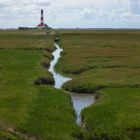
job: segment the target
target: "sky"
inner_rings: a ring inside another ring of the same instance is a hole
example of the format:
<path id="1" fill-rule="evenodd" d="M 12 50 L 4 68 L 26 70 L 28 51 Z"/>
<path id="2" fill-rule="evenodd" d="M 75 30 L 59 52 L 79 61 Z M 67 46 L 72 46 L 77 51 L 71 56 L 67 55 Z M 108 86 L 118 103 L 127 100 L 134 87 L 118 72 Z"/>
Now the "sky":
<path id="1" fill-rule="evenodd" d="M 50 27 L 57 28 L 140 28 L 140 0 L 0 0 L 0 28 L 16 28 L 20 26 L 35 27 L 39 24 L 40 20 L 40 10 L 44 8 L 44 15 L 45 21 Z"/>

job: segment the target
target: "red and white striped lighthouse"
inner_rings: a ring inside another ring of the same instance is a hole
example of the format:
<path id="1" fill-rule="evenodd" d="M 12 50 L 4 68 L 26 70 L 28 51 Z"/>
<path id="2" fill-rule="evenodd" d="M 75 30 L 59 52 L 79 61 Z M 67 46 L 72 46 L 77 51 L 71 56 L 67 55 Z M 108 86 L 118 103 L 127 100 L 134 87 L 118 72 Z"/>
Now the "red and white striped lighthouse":
<path id="1" fill-rule="evenodd" d="M 41 23 L 42 27 L 44 24 L 44 20 L 43 9 L 41 9 Z"/>
<path id="2" fill-rule="evenodd" d="M 40 24 L 39 23 L 38 28 L 43 29 L 44 28 L 48 28 L 48 25 L 44 23 L 44 14 L 43 9 L 41 9 L 41 13 Z"/>

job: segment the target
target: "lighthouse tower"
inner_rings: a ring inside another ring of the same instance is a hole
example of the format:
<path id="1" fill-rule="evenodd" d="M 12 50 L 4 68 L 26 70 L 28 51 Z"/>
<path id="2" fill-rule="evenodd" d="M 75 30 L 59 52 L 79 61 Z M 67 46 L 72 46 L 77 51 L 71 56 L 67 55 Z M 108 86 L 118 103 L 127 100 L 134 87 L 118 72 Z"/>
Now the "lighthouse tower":
<path id="1" fill-rule="evenodd" d="M 47 28 L 49 28 L 47 24 L 44 23 L 44 14 L 43 9 L 41 9 L 41 13 L 40 24 L 39 23 L 38 28 L 42 29 Z"/>

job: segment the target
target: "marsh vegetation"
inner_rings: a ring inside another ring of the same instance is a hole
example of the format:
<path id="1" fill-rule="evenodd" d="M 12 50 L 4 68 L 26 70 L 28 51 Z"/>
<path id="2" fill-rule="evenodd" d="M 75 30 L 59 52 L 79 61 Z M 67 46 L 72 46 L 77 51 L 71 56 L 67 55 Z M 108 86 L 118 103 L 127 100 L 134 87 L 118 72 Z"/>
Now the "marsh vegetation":
<path id="1" fill-rule="evenodd" d="M 53 89 L 54 80 L 52 75 L 48 70 L 48 69 L 53 58 L 52 53 L 55 49 L 54 44 L 54 40 L 55 34 L 49 34 L 42 30 L 30 30 L 28 31 L 0 31 L 0 139 L 20 140 L 24 140 L 25 137 L 21 137 L 10 131 L 9 130 L 13 129 L 29 138 L 55 140 L 75 140 L 79 139 L 88 140 L 100 140 L 104 139 L 119 140 L 139 140 L 140 136 L 140 112 L 139 108 L 140 104 L 140 46 L 140 31 L 75 31 L 58 30 L 57 33 L 61 39 L 60 44 L 64 51 L 63 52 L 59 62 L 56 67 L 57 72 L 58 72 L 73 79 L 62 87 L 66 90 L 78 93 L 82 93 L 95 94 L 98 99 L 94 105 L 82 111 L 83 124 L 82 128 L 78 127 L 75 122 L 75 115 L 70 96 L 62 90 Z"/>
<path id="2" fill-rule="evenodd" d="M 50 56 L 52 51 L 54 47 L 53 36 L 47 37 L 44 31 L 5 31 L 0 33 L 0 51 L 0 113 L 0 139 L 7 139 L 14 140 L 25 139 L 18 136 L 8 131 L 10 129 L 14 129 L 27 136 L 36 138 L 45 139 L 72 140 L 81 135 L 81 131 L 75 123 L 75 115 L 71 103 L 70 97 L 62 91 L 59 91 L 48 85 L 35 85 L 34 81 L 40 77 L 45 77 L 46 81 L 47 80 L 53 79 L 52 75 L 40 64 L 44 58 L 43 54 Z"/>
<path id="3" fill-rule="evenodd" d="M 140 137 L 140 113 L 139 109 L 140 103 L 140 60 L 140 31 L 125 31 L 119 30 L 121 31 L 59 31 L 61 38 L 61 45 L 64 50 L 63 55 L 59 62 L 57 66 L 57 70 L 62 73 L 69 76 L 73 77 L 73 80 L 68 82 L 64 85 L 64 89 L 72 92 L 81 93 L 85 93 L 96 94 L 99 99 L 96 102 L 96 103 L 89 108 L 85 109 L 82 113 L 84 124 L 83 126 L 86 131 L 84 138 L 89 140 L 94 139 L 105 139 L 138 140 Z"/>

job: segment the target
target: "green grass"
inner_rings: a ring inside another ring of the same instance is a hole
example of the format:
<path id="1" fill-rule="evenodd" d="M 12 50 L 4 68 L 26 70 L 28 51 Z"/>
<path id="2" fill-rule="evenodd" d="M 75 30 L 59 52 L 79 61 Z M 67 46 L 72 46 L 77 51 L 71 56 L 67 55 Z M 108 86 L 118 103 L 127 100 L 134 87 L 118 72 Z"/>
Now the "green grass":
<path id="1" fill-rule="evenodd" d="M 46 138 L 50 140 L 73 140 L 77 137 L 80 137 L 82 134 L 79 129 L 77 125 L 76 127 L 75 120 L 75 115 L 70 102 L 70 97 L 62 92 L 63 91 L 58 91 L 51 88 L 41 87 L 38 89 L 39 93 L 38 96 L 34 103 L 32 104 L 32 108 L 30 112 L 30 116 L 25 124 L 26 129 L 25 130 L 29 133 L 40 136 L 41 135 L 44 139 Z"/>
<path id="2" fill-rule="evenodd" d="M 43 54 L 51 56 L 51 53 L 54 48 L 53 45 L 53 36 L 49 36 L 44 38 L 40 35 L 40 31 L 32 32 L 34 31 L 15 31 L 13 32 L 7 31 L 0 33 L 1 44 L 4 39 L 5 41 L 0 46 L 1 50 L 0 51 L 0 139 L 9 139 L 14 140 L 21 139 L 17 136 L 5 130 L 8 128 L 13 128 L 22 133 L 26 135 L 31 136 L 38 137 L 42 139 L 65 140 L 70 140 L 75 139 L 81 135 L 81 131 L 75 123 L 75 115 L 72 106 L 71 101 L 69 96 L 62 91 L 55 90 L 54 88 L 48 85 L 35 85 L 34 82 L 38 77 L 52 78 L 52 76 L 41 64 L 42 60 L 44 59 Z M 32 41 L 34 42 L 34 46 L 32 48 Z M 38 49 L 37 50 L 38 46 L 44 49 Z M 27 44 L 23 43 L 27 41 Z M 42 44 L 39 44 L 41 40 Z M 19 42 L 16 44 L 13 42 Z M 31 48 L 28 51 L 28 47 Z"/>
<path id="3" fill-rule="evenodd" d="M 93 106 L 83 111 L 82 114 L 84 121 L 85 130 L 86 130 L 84 139 L 89 140 L 97 140 L 104 139 L 119 140 L 117 139 L 126 140 L 139 140 L 140 134 L 140 113 L 139 108 L 140 94 L 140 53 L 140 31 L 124 31 L 120 30 L 116 31 L 68 31 L 58 30 L 61 40 L 61 46 L 64 50 L 63 55 L 59 62 L 57 66 L 57 71 L 73 78 L 73 80 L 68 82 L 64 85 L 64 89 L 74 92 L 85 93 L 97 93 L 100 98 Z"/>
<path id="4" fill-rule="evenodd" d="M 10 122 L 16 123 L 17 125 L 22 121 L 27 113 L 26 113 L 28 109 L 27 106 L 29 103 L 34 97 L 33 95 L 32 97 L 32 92 L 35 92 L 35 89 L 33 88 L 34 84 L 34 81 L 38 75 L 37 75 L 40 69 L 36 67 L 39 66 L 39 61 L 41 58 L 41 51 L 30 51 L 16 50 L 10 51 L 12 50 L 2 50 L 4 51 L 0 51 L 0 63 L 2 66 L 0 77 L 1 81 L 0 82 L 1 96 L 1 100 L 0 117 L 5 119 Z"/>
<path id="5" fill-rule="evenodd" d="M 139 63 L 140 55 L 140 31 L 60 31 L 62 30 L 57 31 L 61 39 L 60 44 L 64 51 L 57 67 L 58 71 L 73 78 L 74 79 L 64 85 L 64 89 L 76 92 L 98 93 L 100 98 L 94 105 L 82 111 L 82 116 L 84 120 L 84 132 L 75 124 L 75 116 L 70 97 L 63 91 L 54 89 L 49 83 L 53 83 L 53 77 L 47 70 L 47 69 L 52 58 L 53 58 L 51 54 L 54 49 L 53 41 L 55 34 L 47 34 L 42 30 L 32 30 L 30 31 L 0 31 L 0 139 L 21 140 L 22 138 L 14 134 L 7 131 L 7 128 L 13 128 L 25 135 L 38 138 L 52 140 L 75 140 L 79 138 L 86 140 L 99 140 L 104 139 L 119 140 L 139 140 L 140 134 L 140 110 L 139 112 L 140 100 L 140 61 Z M 48 84 L 44 83 L 41 81 L 45 79 Z M 36 81 L 41 82 L 36 85 L 35 86 Z"/>
<path id="6" fill-rule="evenodd" d="M 46 47 L 43 45 L 41 45 L 45 42 L 43 41 L 46 36 L 46 33 L 41 31 L 20 31 L 16 30 L 14 31 L 0 31 L 0 48 L 5 48 L 3 49 L 9 48 L 14 49 L 14 48 L 18 49 L 16 48 L 22 49 L 20 48 L 26 49 L 24 48 L 33 49 L 38 49 Z"/>
<path id="7" fill-rule="evenodd" d="M 68 90 L 77 92 L 79 89 L 81 93 L 81 88 L 84 88 L 83 92 L 94 92 L 96 88 L 101 87 L 112 86 L 121 87 L 127 85 L 132 87 L 139 86 L 140 82 L 140 61 L 139 63 L 140 57 L 140 41 L 139 39 L 140 35 L 140 31 L 83 31 L 77 31 L 73 32 L 67 31 L 59 31 L 61 39 L 61 45 L 64 49 L 63 56 L 57 66 L 57 70 L 62 73 L 70 76 L 75 78 L 63 87 Z M 91 90 L 89 90 L 89 85 L 90 87 Z"/>
<path id="8" fill-rule="evenodd" d="M 138 140 L 140 137 L 140 112 L 139 108 L 140 104 L 139 100 L 140 98 L 140 88 L 110 88 L 100 92 L 103 96 L 100 100 L 96 102 L 96 104 L 87 109 L 86 109 L 82 112 L 84 119 L 86 123 L 87 130 L 86 137 L 87 139 L 98 138 L 102 139 L 103 137 L 107 137 L 111 139 L 132 140 Z"/>

